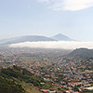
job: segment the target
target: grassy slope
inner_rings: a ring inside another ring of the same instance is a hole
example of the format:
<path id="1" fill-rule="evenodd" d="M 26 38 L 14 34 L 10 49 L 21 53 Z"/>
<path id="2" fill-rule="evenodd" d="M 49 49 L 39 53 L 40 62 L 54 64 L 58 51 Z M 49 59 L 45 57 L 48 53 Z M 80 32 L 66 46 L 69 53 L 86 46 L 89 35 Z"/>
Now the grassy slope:
<path id="1" fill-rule="evenodd" d="M 21 89 L 22 87 L 26 92 L 27 93 L 42 93 L 38 90 L 39 89 L 33 86 L 34 85 L 31 81 L 31 83 L 27 81 L 33 79 L 33 78 L 37 78 L 28 71 L 24 69 L 22 69 L 16 66 L 14 66 L 12 67 L 5 69 L 1 69 L 0 72 L 0 76 L 3 80 L 3 78 L 7 80 L 5 81 L 9 81 L 10 83 L 10 81 L 14 83 L 14 85 L 21 85 Z M 38 78 L 33 80 L 36 82 L 40 79 L 37 77 Z M 39 86 L 39 83 L 38 84 Z"/>

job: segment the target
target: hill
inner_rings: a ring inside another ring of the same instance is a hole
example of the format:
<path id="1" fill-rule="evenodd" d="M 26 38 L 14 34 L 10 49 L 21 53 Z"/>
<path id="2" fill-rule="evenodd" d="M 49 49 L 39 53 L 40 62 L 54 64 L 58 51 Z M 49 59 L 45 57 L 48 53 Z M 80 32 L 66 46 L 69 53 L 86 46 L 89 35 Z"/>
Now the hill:
<path id="1" fill-rule="evenodd" d="M 70 57 L 74 57 L 77 58 L 75 57 L 86 58 L 93 57 L 93 50 L 92 49 L 82 48 L 78 48 L 80 49 L 76 49 L 67 55 Z"/>
<path id="2" fill-rule="evenodd" d="M 58 35 L 53 36 L 53 39 L 63 41 L 76 41 L 72 39 L 65 35 L 61 34 L 56 34 Z"/>
<path id="3" fill-rule="evenodd" d="M 40 82 L 44 82 L 45 81 L 41 78 L 37 76 L 35 76 L 25 69 L 19 68 L 21 67 L 13 66 L 5 69 L 1 69 L 0 72 L 0 93 L 42 93 L 38 90 L 39 89 L 34 87 L 40 87 L 40 85 L 41 87 Z"/>

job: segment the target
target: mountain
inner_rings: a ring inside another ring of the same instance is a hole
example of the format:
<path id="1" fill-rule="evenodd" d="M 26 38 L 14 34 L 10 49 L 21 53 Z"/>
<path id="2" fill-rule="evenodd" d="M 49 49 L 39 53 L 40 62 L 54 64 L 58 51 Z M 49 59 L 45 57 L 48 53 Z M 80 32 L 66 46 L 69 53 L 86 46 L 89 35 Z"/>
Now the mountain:
<path id="1" fill-rule="evenodd" d="M 28 35 L 30 36 L 23 36 L 12 38 L 0 40 L 0 44 L 10 44 L 14 43 L 27 42 L 27 41 L 31 42 L 36 41 L 34 42 L 41 41 L 55 41 L 55 40 L 49 37 L 42 36 L 38 36 L 34 35 L 36 36 L 32 36 Z"/>
<path id="2" fill-rule="evenodd" d="M 53 39 L 61 41 L 76 41 L 72 39 L 67 36 L 66 36 L 62 34 L 58 34 L 54 36 L 53 35 Z"/>
<path id="3" fill-rule="evenodd" d="M 71 53 L 70 52 L 68 56 L 71 57 L 75 57 L 73 58 L 77 57 L 84 58 L 90 57 L 93 57 L 93 50 L 91 49 L 84 48 L 81 48 L 73 50 Z"/>
<path id="4" fill-rule="evenodd" d="M 52 37 L 40 36 L 34 35 L 22 36 L 16 37 L 5 39 L 0 40 L 0 46 L 4 46 L 10 44 L 19 43 L 24 42 L 28 42 L 26 41 L 32 42 L 45 41 L 74 41 L 74 40 L 66 36 L 61 34 L 58 34 L 56 35 L 51 38 Z"/>

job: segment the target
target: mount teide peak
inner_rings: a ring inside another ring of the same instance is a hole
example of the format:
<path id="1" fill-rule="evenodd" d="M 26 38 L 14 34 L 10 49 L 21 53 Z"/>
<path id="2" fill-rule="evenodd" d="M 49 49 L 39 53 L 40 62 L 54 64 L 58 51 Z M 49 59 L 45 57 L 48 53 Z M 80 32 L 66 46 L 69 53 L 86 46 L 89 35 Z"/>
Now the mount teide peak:
<path id="1" fill-rule="evenodd" d="M 53 36 L 53 39 L 60 41 L 76 41 L 72 39 L 65 35 L 61 34 L 56 34 L 58 35 Z"/>

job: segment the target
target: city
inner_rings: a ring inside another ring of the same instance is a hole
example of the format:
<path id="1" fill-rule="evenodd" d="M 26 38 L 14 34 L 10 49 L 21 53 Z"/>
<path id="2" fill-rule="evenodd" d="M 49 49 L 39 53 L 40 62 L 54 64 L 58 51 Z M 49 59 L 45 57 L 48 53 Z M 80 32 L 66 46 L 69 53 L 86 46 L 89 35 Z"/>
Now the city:
<path id="1" fill-rule="evenodd" d="M 0 68 L 6 69 L 7 68 L 15 65 L 16 66 L 26 69 L 32 73 L 33 75 L 41 77 L 44 81 L 45 82 L 40 82 L 40 85 L 43 87 L 38 87 L 40 91 L 42 91 L 44 93 L 85 93 L 93 91 L 93 58 L 80 59 L 76 59 L 72 57 L 67 57 L 66 55 L 70 53 L 72 50 L 53 49 L 39 49 L 21 48 L 12 48 L 8 49 L 0 50 Z"/>

